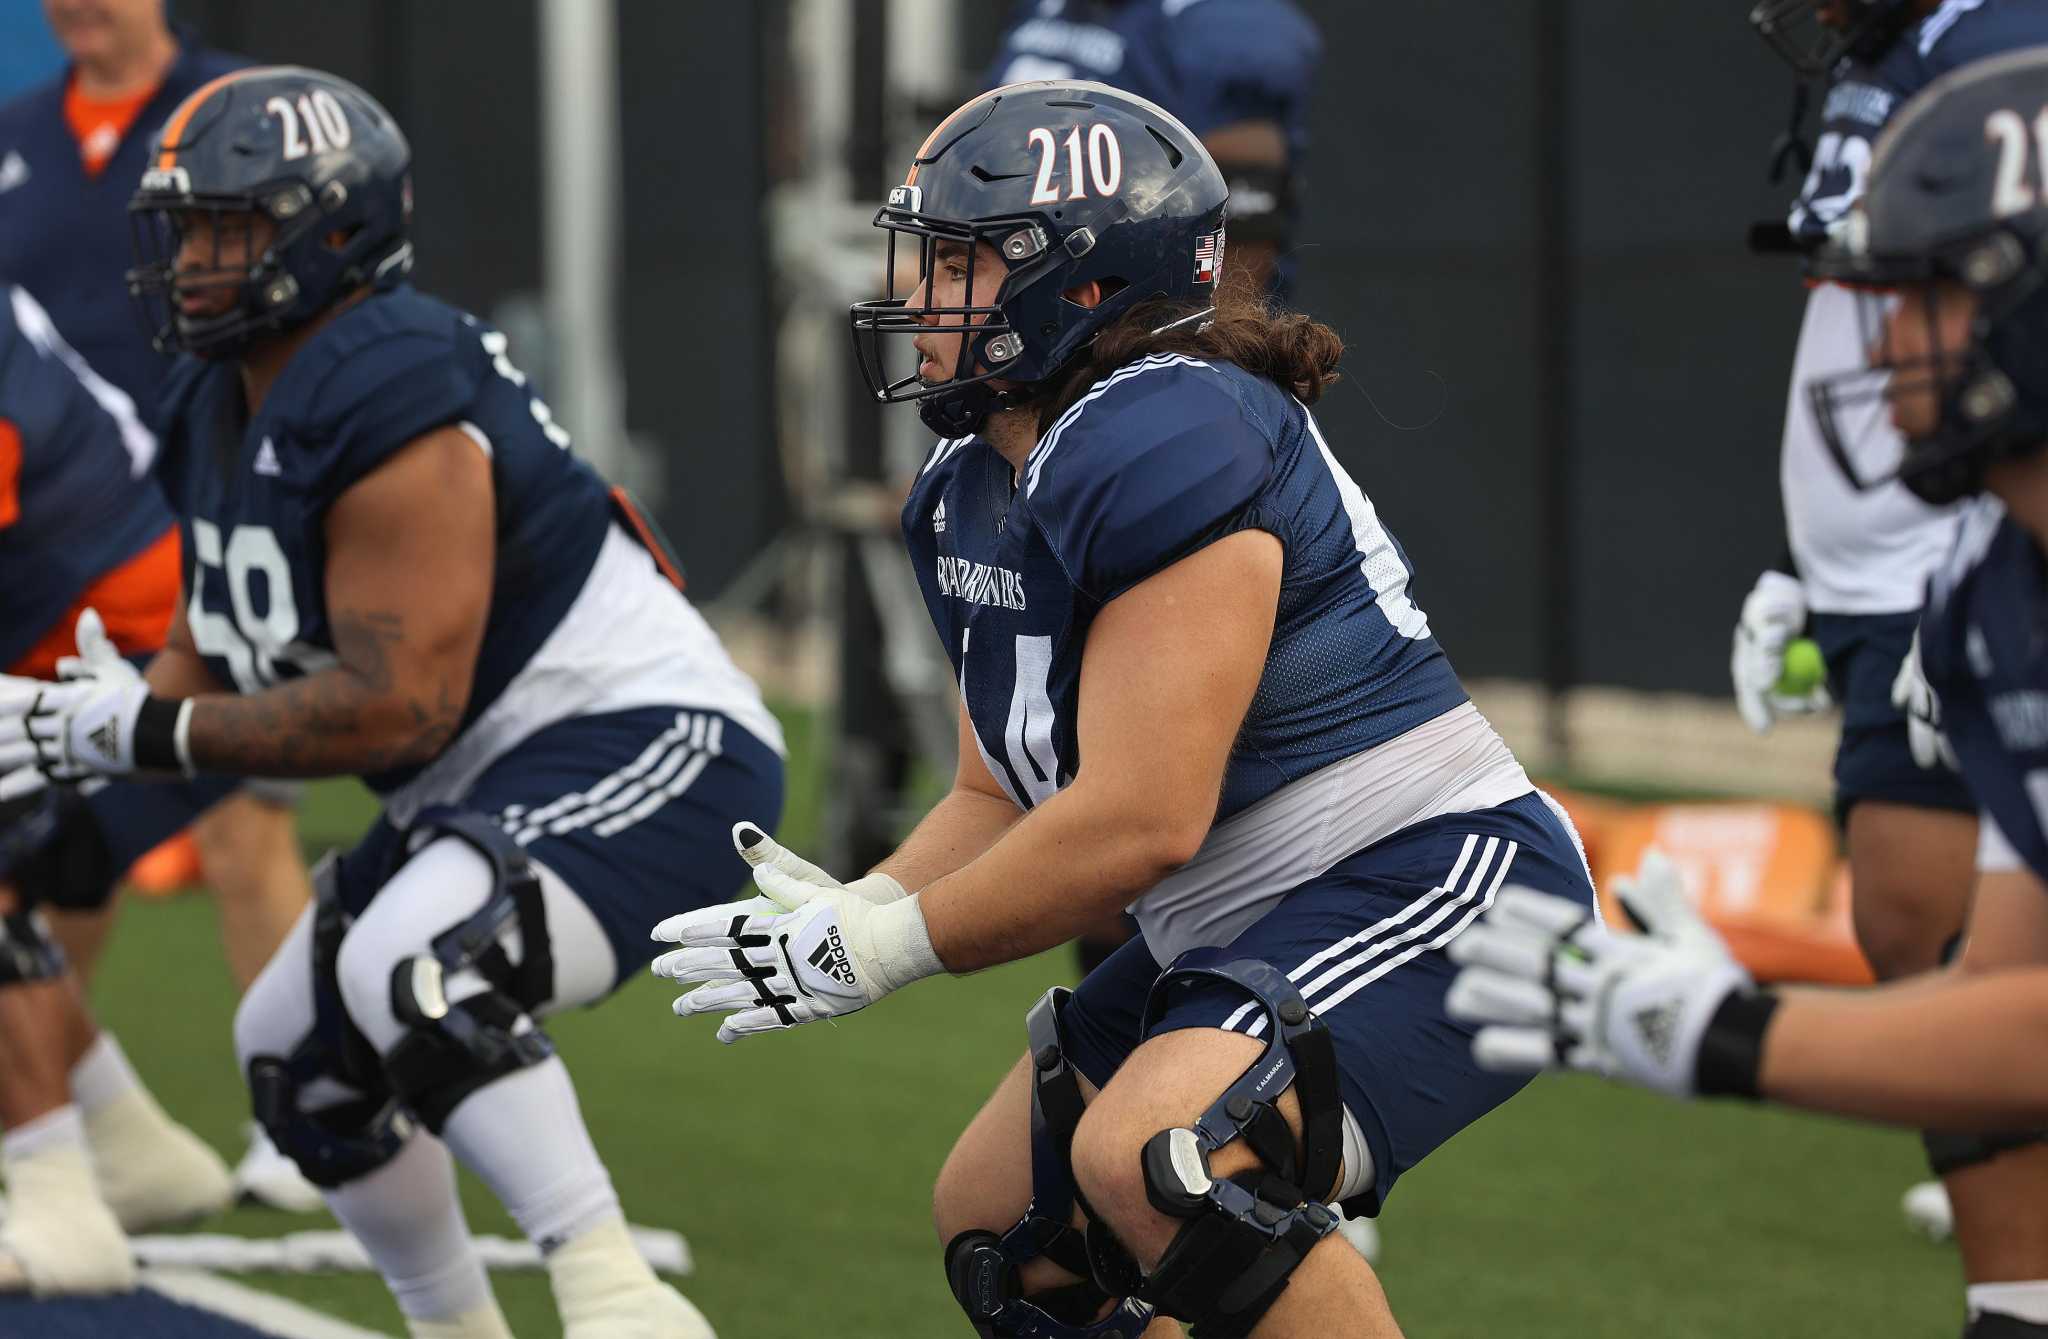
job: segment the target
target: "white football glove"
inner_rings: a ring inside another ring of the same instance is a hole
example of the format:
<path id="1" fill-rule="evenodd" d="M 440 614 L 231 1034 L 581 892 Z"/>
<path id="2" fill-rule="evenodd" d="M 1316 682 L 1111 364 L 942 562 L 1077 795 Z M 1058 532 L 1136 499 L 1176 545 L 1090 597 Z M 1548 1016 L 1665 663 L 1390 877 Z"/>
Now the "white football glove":
<path id="1" fill-rule="evenodd" d="M 1483 1069 L 1514 1072 L 1560 1066 L 1589 1071 L 1679 1097 L 1697 1092 L 1699 1054 L 1708 1025 L 1729 995 L 1751 989 L 1751 979 L 1687 901 L 1677 869 L 1660 853 L 1651 851 L 1634 878 L 1617 880 L 1614 891 L 1647 933 L 1617 936 L 1600 925 L 1589 908 L 1562 898 L 1519 887 L 1504 888 L 1489 915 L 1451 941 L 1450 956 L 1463 967 L 1448 993 L 1447 1010 L 1455 1018 L 1482 1025 L 1474 1040 L 1474 1057 Z"/>
<path id="2" fill-rule="evenodd" d="M 1891 702 L 1906 715 L 1910 751 L 1917 765 L 1924 769 L 1944 768 L 1959 772 L 1959 762 L 1943 729 L 1940 699 L 1925 676 L 1921 658 L 1919 633 L 1917 628 L 1891 688 Z"/>
<path id="3" fill-rule="evenodd" d="M 76 636 L 79 654 L 58 660 L 59 683 L 0 674 L 0 802 L 30 793 L 50 781 L 73 783 L 96 777 L 126 776 L 137 771 L 137 722 L 153 701 L 142 675 L 116 650 L 95 610 L 86 609 L 77 621 Z M 183 747 L 156 739 L 152 747 L 175 756 L 147 759 L 151 770 L 182 771 Z M 176 712 L 176 727 L 162 726 L 157 733 L 182 733 L 190 704 L 155 700 L 153 709 Z"/>
<path id="4" fill-rule="evenodd" d="M 727 1014 L 716 1035 L 721 1042 L 854 1012 L 913 981 L 945 971 L 932 947 L 919 902 L 888 875 L 872 874 L 846 885 L 778 845 L 754 824 L 740 823 L 732 829 L 736 849 L 751 866 L 761 895 L 745 901 L 703 908 L 663 920 L 652 931 L 653 939 L 683 945 L 654 959 L 653 974 L 684 983 L 706 983 L 674 1001 L 673 1012 L 682 1016 L 714 1012 Z"/>
<path id="5" fill-rule="evenodd" d="M 1769 569 L 1761 574 L 1745 600 L 1733 637 L 1730 666 L 1734 695 L 1743 720 L 1758 734 L 1768 733 L 1776 715 L 1805 714 L 1827 709 L 1830 701 L 1824 685 L 1805 695 L 1789 696 L 1777 692 L 1787 644 L 1799 635 L 1805 626 L 1807 614 L 1801 582 L 1787 573 Z"/>

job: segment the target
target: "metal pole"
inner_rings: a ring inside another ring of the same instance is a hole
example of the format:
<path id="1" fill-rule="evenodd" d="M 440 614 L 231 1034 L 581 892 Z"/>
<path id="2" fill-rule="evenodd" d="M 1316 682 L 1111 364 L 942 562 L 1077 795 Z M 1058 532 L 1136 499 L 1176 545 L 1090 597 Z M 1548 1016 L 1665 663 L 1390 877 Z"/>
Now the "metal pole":
<path id="1" fill-rule="evenodd" d="M 1569 66 L 1570 0 L 1540 0 L 1536 7 L 1534 148 L 1537 167 L 1535 198 L 1535 286 L 1533 346 L 1537 362 L 1536 448 L 1541 541 L 1546 768 L 1567 771 L 1573 756 L 1566 699 L 1578 680 L 1575 621 L 1573 515 L 1576 487 L 1572 441 L 1576 323 L 1570 165 L 1571 112 Z"/>
<path id="2" fill-rule="evenodd" d="M 543 232 L 546 310 L 552 339 L 556 384 L 547 388 L 551 409 L 575 437 L 578 451 L 607 476 L 648 489 L 649 480 L 635 478 L 628 457 L 617 315 L 616 260 L 620 253 L 620 105 L 617 52 L 617 13 L 613 0 L 541 0 L 538 7 L 541 56 L 545 210 Z"/>

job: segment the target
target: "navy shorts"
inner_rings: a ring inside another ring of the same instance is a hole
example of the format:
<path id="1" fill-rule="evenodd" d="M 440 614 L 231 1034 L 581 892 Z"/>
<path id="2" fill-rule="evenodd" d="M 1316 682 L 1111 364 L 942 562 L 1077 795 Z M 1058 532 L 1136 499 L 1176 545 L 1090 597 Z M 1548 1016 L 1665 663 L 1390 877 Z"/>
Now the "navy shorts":
<path id="1" fill-rule="evenodd" d="M 1347 1204 L 1354 1211 L 1376 1215 L 1397 1178 L 1445 1141 L 1525 1086 L 1527 1076 L 1484 1072 L 1470 1055 L 1474 1029 L 1447 1016 L 1444 999 L 1456 970 L 1444 947 L 1481 913 L 1507 881 L 1592 904 L 1594 888 L 1568 824 L 1534 793 L 1495 807 L 1427 820 L 1384 838 L 1288 893 L 1273 910 L 1238 936 L 1228 948 L 1284 970 L 1332 1034 L 1343 1100 L 1361 1127 L 1374 1161 L 1375 1183 Z M 1063 1017 L 1068 1053 L 1091 1082 L 1103 1085 L 1137 1045 L 1145 1000 L 1161 970 L 1142 935 L 1123 946 L 1083 981 Z M 1219 1027 L 1264 1036 L 1265 1013 L 1238 988 L 1220 982 L 1185 988 L 1147 1036 L 1192 1027 Z"/>
<path id="2" fill-rule="evenodd" d="M 1918 613 L 1869 615 L 1813 614 L 1808 627 L 1826 662 L 1828 689 L 1842 711 L 1842 731 L 1834 763 L 1836 818 L 1844 824 L 1854 803 L 1866 799 L 1925 808 L 1975 813 L 1977 807 L 1959 773 L 1946 768 L 1920 768 L 1911 757 L 1905 716 L 1891 701 L 1891 688 L 1918 624 Z"/>
<path id="3" fill-rule="evenodd" d="M 648 936 L 657 921 L 680 912 L 733 899 L 748 881 L 749 871 L 732 846 L 731 827 L 743 819 L 773 831 L 783 806 L 783 763 L 774 750 L 721 713 L 669 706 L 573 718 L 544 728 L 492 763 L 461 801 L 461 807 L 491 816 L 537 861 L 561 877 L 591 910 L 611 943 L 617 968 L 614 984 L 645 967 L 659 947 Z M 406 858 L 405 835 L 381 815 L 358 845 L 342 859 L 340 892 L 344 908 L 358 914 Z"/>

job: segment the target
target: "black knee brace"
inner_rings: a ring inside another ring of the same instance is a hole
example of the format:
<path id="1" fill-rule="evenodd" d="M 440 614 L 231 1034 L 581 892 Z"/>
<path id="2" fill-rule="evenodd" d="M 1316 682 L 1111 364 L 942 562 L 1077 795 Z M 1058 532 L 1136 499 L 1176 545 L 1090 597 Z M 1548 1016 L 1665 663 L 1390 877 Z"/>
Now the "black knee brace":
<path id="1" fill-rule="evenodd" d="M 332 1188 L 369 1174 L 395 1157 L 409 1131 L 372 1047 L 348 1018 L 341 1001 L 334 965 L 349 921 L 339 899 L 339 856 L 329 856 L 310 871 L 315 900 L 312 941 L 315 1025 L 289 1057 L 258 1055 L 249 1059 L 248 1077 L 255 1117 L 275 1145 L 315 1185 Z M 311 1112 L 302 1108 L 301 1090 L 319 1078 L 332 1080 L 359 1095 Z"/>
<path id="2" fill-rule="evenodd" d="M 489 818 L 449 807 L 425 811 L 411 828 L 415 836 L 453 836 L 475 848 L 491 864 L 494 888 L 478 912 L 432 939 L 430 953 L 407 958 L 395 967 L 390 990 L 394 1014 L 411 1029 L 383 1061 L 392 1086 L 427 1128 L 439 1131 L 454 1108 L 472 1093 L 500 1077 L 541 1062 L 554 1054 L 551 1042 L 527 1015 L 553 994 L 553 964 L 539 880 L 521 848 Z M 452 1003 L 445 994 L 448 976 L 473 968 L 489 984 L 486 991 Z M 514 966 L 498 938 L 515 920 L 521 936 L 521 961 Z"/>
<path id="3" fill-rule="evenodd" d="M 1936 1177 L 1943 1177 L 1960 1170 L 1987 1162 L 2004 1153 L 2036 1144 L 2048 1143 L 2048 1131 L 2036 1129 L 1978 1134 L 1960 1134 L 1936 1131 L 1922 1132 L 1922 1139 L 1929 1166 Z"/>
<path id="4" fill-rule="evenodd" d="M 104 836 L 86 801 L 70 786 L 50 786 L 21 799 L 0 803 L 0 877 L 13 886 L 27 906 L 46 904 L 75 909 L 98 909 L 111 899 L 120 871 L 115 868 Z"/>
<path id="5" fill-rule="evenodd" d="M 50 980 L 62 976 L 67 968 L 66 958 L 60 946 L 51 937 L 40 912 L 31 909 L 0 917 L 0 987 Z"/>
<path id="6" fill-rule="evenodd" d="M 1055 987 L 1026 1016 L 1034 1081 L 1031 1111 L 1032 1198 L 1021 1220 L 1004 1234 L 970 1230 L 955 1237 L 945 1250 L 945 1264 L 949 1285 L 983 1339 L 1137 1339 L 1153 1318 L 1153 1308 L 1124 1289 L 1104 1288 L 1093 1265 L 1096 1256 L 1117 1253 L 1105 1227 L 1092 1219 L 1086 1234 L 1071 1225 L 1074 1208 L 1087 1209 L 1071 1173 L 1071 1145 L 1084 1105 L 1078 1081 L 1064 1054 L 1059 1017 L 1073 992 Z M 1019 1283 L 1019 1266 L 1042 1255 L 1081 1281 L 1025 1295 Z"/>
<path id="7" fill-rule="evenodd" d="M 1251 993 L 1266 1015 L 1270 1039 L 1261 1055 L 1191 1127 L 1164 1130 L 1147 1142 L 1141 1157 L 1149 1202 L 1161 1213 L 1187 1221 L 1144 1280 L 1141 1292 L 1163 1313 L 1196 1324 L 1203 1339 L 1246 1335 L 1273 1304 L 1304 1257 L 1338 1226 L 1339 1216 L 1318 1198 L 1331 1192 L 1341 1163 L 1342 1115 L 1334 1053 L 1327 1031 L 1283 973 L 1261 960 L 1232 958 L 1222 949 L 1197 949 L 1184 954 L 1156 982 L 1147 1002 L 1141 1036 L 1163 1015 L 1174 989 L 1223 980 Z M 1210 1154 L 1241 1136 L 1266 1168 L 1219 1181 L 1209 1171 Z M 1304 1123 L 1300 1149 L 1274 1102 L 1291 1083 L 1296 1089 Z"/>

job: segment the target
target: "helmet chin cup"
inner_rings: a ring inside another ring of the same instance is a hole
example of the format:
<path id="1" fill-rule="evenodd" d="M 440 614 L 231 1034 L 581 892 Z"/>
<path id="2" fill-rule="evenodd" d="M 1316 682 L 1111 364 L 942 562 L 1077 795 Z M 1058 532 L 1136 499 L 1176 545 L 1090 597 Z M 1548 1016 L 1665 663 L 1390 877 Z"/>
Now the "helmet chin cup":
<path id="1" fill-rule="evenodd" d="M 979 432 L 989 413 L 999 405 L 999 394 L 985 381 L 943 386 L 919 401 L 919 417 L 927 428 L 943 438 L 958 438 L 971 436 Z"/>

